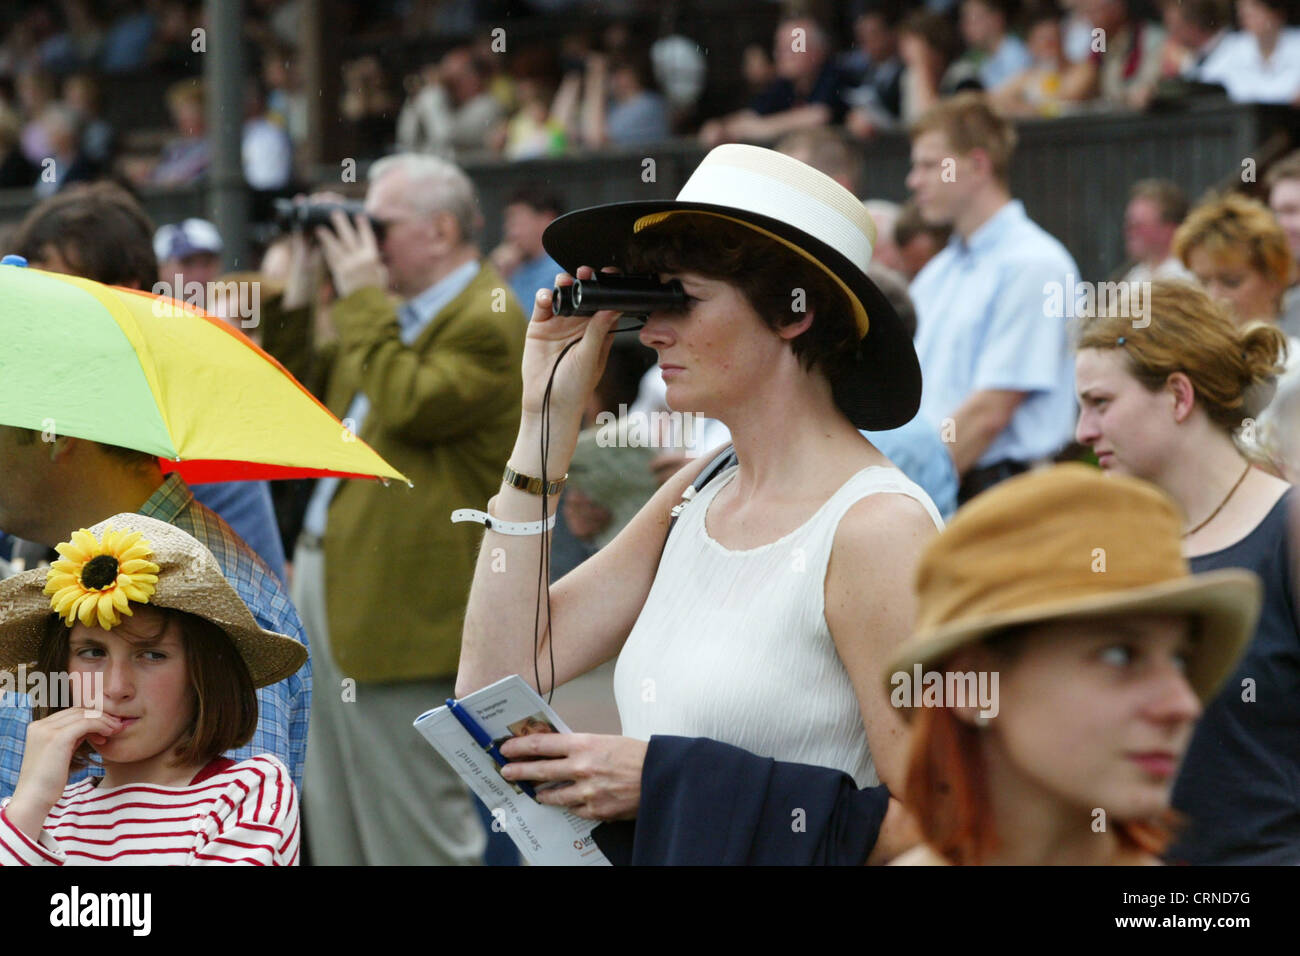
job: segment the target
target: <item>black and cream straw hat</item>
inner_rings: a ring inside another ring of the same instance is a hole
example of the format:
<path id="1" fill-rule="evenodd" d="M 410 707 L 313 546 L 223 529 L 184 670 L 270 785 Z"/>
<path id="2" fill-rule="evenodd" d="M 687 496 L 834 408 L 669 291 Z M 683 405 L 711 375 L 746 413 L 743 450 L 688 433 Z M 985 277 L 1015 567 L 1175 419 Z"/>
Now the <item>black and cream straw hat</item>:
<path id="1" fill-rule="evenodd" d="M 545 230 L 542 241 L 547 252 L 571 275 L 581 266 L 622 268 L 629 238 L 676 215 L 715 216 L 744 226 L 790 249 L 824 272 L 842 290 L 856 320 L 861 344 L 852 370 L 832 382 L 836 402 L 859 429 L 886 430 L 908 423 L 919 409 L 922 376 L 910 335 L 882 292 L 866 275 L 876 239 L 875 225 L 861 202 L 832 178 L 789 156 L 758 146 L 731 144 L 717 147 L 707 154 L 674 200 L 622 202 L 580 209 L 555 219 Z"/>

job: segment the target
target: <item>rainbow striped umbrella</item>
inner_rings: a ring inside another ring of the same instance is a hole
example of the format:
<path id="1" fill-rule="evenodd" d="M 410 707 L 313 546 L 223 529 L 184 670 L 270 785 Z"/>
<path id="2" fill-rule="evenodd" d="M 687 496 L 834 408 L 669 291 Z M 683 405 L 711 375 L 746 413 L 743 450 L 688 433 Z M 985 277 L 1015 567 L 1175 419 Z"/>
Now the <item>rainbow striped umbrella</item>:
<path id="1" fill-rule="evenodd" d="M 187 482 L 338 476 L 407 479 L 347 429 L 278 362 L 225 322 L 167 298 L 16 265 L 0 265 L 0 424 L 97 441 L 157 455 L 166 471 L 178 471 Z"/>

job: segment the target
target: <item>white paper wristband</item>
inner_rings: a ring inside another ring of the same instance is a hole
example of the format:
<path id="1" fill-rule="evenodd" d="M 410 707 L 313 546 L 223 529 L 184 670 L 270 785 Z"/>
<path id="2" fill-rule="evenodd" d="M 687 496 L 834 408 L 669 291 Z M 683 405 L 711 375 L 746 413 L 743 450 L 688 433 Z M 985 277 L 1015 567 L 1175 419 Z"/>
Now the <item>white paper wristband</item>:
<path id="1" fill-rule="evenodd" d="M 451 517 L 452 523 L 465 522 L 473 522 L 482 524 L 489 530 L 508 535 L 522 536 L 535 535 L 552 530 L 556 524 L 557 514 L 553 513 L 546 521 L 524 522 L 509 522 L 498 519 L 485 512 L 466 508 L 453 511 Z"/>

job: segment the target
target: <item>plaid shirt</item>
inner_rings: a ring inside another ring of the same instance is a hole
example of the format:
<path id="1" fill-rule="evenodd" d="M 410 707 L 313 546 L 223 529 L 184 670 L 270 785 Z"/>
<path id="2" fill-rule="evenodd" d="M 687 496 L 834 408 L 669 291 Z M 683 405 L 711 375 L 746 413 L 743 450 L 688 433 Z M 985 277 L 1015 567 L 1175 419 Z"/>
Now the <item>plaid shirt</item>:
<path id="1" fill-rule="evenodd" d="M 175 525 L 195 537 L 212 552 L 225 576 L 248 607 L 260 626 L 308 643 L 297 612 L 276 576 L 219 516 L 195 500 L 192 493 L 178 474 L 173 473 L 139 509 L 139 513 Z M 272 753 L 290 769 L 295 785 L 301 788 L 306 749 L 311 690 L 311 663 L 310 658 L 297 673 L 282 682 L 258 690 L 259 722 L 251 743 L 225 755 L 237 761 L 262 753 Z M 21 765 L 27 727 L 31 714 L 27 696 L 0 695 L 0 800 L 14 793 Z M 71 774 L 70 783 L 85 777 L 86 769 Z M 103 773 L 98 767 L 92 767 L 89 773 Z"/>

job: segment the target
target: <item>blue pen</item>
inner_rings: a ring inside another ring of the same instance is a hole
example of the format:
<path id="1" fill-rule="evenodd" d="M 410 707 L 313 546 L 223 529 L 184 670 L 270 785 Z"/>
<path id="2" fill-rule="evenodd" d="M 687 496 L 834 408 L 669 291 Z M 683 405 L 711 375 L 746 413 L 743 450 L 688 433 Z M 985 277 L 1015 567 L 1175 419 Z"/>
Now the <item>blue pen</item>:
<path id="1" fill-rule="evenodd" d="M 508 761 L 493 742 L 491 737 L 469 712 L 464 709 L 453 699 L 449 698 L 445 701 L 450 711 L 476 742 L 500 767 L 504 767 Z M 536 796 L 534 788 L 526 781 L 508 782 L 520 789 L 532 799 Z"/>

